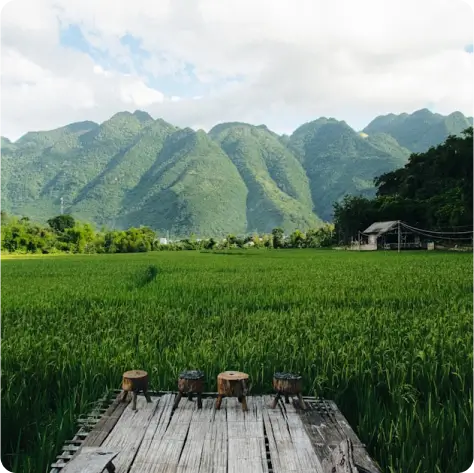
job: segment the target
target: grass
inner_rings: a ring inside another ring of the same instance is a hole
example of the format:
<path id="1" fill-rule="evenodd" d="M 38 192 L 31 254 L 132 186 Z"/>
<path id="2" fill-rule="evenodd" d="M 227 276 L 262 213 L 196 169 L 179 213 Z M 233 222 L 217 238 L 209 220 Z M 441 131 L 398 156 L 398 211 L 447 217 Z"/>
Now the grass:
<path id="1" fill-rule="evenodd" d="M 184 369 L 200 369 L 206 372 L 209 390 L 214 390 L 217 373 L 230 368 L 250 373 L 255 393 L 270 390 L 273 371 L 298 371 L 304 376 L 306 393 L 334 399 L 385 473 L 434 473 L 466 471 L 473 459 L 472 254 L 299 251 L 248 251 L 233 255 L 183 252 L 21 259 L 2 261 L 2 463 L 13 472 L 45 472 L 62 444 L 76 429 L 74 417 L 88 410 L 107 388 L 119 388 L 123 371 L 139 367 L 148 371 L 153 389 L 175 389 L 177 374 Z"/>

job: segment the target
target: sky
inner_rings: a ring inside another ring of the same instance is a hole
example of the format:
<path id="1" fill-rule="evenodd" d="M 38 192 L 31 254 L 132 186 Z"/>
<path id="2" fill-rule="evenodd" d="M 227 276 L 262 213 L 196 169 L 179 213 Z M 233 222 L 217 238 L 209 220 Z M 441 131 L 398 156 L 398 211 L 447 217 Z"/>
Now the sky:
<path id="1" fill-rule="evenodd" d="M 1 134 L 15 140 L 28 131 L 53 129 L 75 121 L 91 120 L 101 123 L 120 111 L 144 110 L 175 125 L 207 130 L 219 122 L 232 121 L 262 124 L 279 133 L 290 133 L 302 123 L 324 116 L 344 120 L 358 131 L 380 114 L 410 112 L 423 108 L 444 114 L 459 110 L 470 117 L 473 113 L 473 53 L 474 23 L 472 7 L 464 0 L 139 0 L 123 2 L 115 0 L 13 0 L 3 6 L 1 13 Z"/>

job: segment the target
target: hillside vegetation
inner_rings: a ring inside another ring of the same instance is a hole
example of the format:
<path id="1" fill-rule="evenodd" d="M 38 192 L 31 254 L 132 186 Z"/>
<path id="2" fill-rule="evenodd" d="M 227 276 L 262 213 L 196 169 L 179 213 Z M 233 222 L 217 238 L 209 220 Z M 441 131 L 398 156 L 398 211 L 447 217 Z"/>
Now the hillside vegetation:
<path id="1" fill-rule="evenodd" d="M 390 135 L 397 140 L 400 145 L 409 149 L 413 152 L 423 152 L 432 146 L 438 144 L 450 135 L 457 135 L 461 131 L 473 125 L 472 117 L 465 117 L 461 112 L 454 112 L 447 116 L 433 113 L 427 109 L 423 109 L 410 114 L 405 113 L 398 115 L 391 114 L 375 118 L 363 131 L 369 135 L 382 132 Z"/>
<path id="2" fill-rule="evenodd" d="M 473 130 L 472 126 L 463 131 L 462 136 L 449 136 L 444 143 L 430 149 L 424 153 L 413 153 L 405 165 L 395 170 L 382 174 L 375 179 L 377 189 L 376 196 L 372 198 L 357 195 L 347 196 L 340 202 L 336 202 L 334 211 L 337 237 L 345 244 L 372 223 L 378 221 L 390 221 L 401 220 L 415 227 L 436 232 L 451 232 L 451 238 L 464 243 L 472 239 L 473 211 Z M 449 234 L 439 235 L 442 239 L 449 239 Z"/>
<path id="3" fill-rule="evenodd" d="M 3 211 L 43 222 L 59 213 L 61 196 L 64 203 L 64 212 L 97 225 L 120 229 L 143 225 L 181 237 L 194 233 L 202 237 L 265 232 L 279 226 L 289 233 L 297 229 L 306 230 L 333 218 L 333 201 L 341 201 L 345 194 L 375 195 L 374 178 L 403 166 L 412 152 L 426 151 L 430 146 L 440 144 L 450 134 L 459 134 L 471 121 L 458 112 L 445 117 L 422 110 L 412 114 L 392 115 L 377 118 L 359 134 L 344 122 L 331 118 L 323 118 L 304 124 L 289 136 L 280 136 L 263 125 L 255 126 L 243 123 L 226 123 L 215 126 L 209 133 L 178 128 L 160 119 L 155 120 L 145 112 L 120 112 L 101 124 L 88 121 L 75 123 L 50 131 L 29 132 L 14 143 L 2 136 L 1 147 L 1 202 Z"/>

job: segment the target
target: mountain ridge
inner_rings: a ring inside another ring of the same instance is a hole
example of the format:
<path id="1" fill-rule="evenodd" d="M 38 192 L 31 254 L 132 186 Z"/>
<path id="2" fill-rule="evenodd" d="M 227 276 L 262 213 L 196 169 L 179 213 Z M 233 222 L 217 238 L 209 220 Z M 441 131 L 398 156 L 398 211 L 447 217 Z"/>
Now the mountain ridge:
<path id="1" fill-rule="evenodd" d="M 472 119 L 457 111 L 445 116 L 423 109 L 410 114 L 392 114 L 376 117 L 359 133 L 344 121 L 323 117 L 305 123 L 295 129 L 291 135 L 279 135 L 263 124 L 257 125 L 240 122 L 228 122 L 215 125 L 208 132 L 177 127 L 160 118 L 154 119 L 145 111 L 119 112 L 100 124 L 90 121 L 75 122 L 53 130 L 29 132 L 13 142 L 3 136 L 1 141 L 2 167 L 2 210 L 44 221 L 59 213 L 61 196 L 65 211 L 96 224 L 122 228 L 132 225 L 147 225 L 159 231 L 170 231 L 182 235 L 216 236 L 232 233 L 266 232 L 277 226 L 289 231 L 316 227 L 332 218 L 332 204 L 347 194 L 374 195 L 373 177 L 403 166 L 411 153 L 423 151 L 444 141 L 448 134 L 458 134 L 472 124 Z"/>

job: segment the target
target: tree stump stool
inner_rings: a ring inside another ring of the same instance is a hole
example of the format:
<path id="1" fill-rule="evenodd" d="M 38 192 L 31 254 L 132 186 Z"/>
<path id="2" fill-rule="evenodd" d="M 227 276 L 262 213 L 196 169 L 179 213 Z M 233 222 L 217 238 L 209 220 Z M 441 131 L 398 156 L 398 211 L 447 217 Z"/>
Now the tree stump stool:
<path id="1" fill-rule="evenodd" d="M 219 411 L 223 397 L 237 397 L 242 406 L 242 411 L 247 411 L 246 396 L 248 392 L 248 374 L 235 371 L 226 371 L 219 374 L 217 378 L 218 396 L 216 402 L 216 409 Z"/>
<path id="2" fill-rule="evenodd" d="M 185 371 L 180 374 L 178 380 L 178 393 L 173 406 L 173 409 L 176 409 L 182 397 L 187 394 L 188 400 L 191 401 L 194 393 L 197 395 L 197 405 L 200 410 L 202 407 L 202 395 L 204 384 L 204 372 L 197 370 L 188 370 L 190 371 Z"/>
<path id="3" fill-rule="evenodd" d="M 150 397 L 148 393 L 148 372 L 141 370 L 132 370 L 124 373 L 123 375 L 122 390 L 123 390 L 121 400 L 125 401 L 129 392 L 133 393 L 132 394 L 132 410 L 136 410 L 137 398 L 137 394 L 141 391 L 144 395 L 147 401 L 148 402 L 152 402 Z"/>
<path id="4" fill-rule="evenodd" d="M 276 372 L 273 377 L 273 387 L 277 394 L 276 395 L 270 407 L 274 409 L 282 395 L 284 396 L 286 405 L 289 403 L 289 396 L 296 396 L 302 409 L 306 408 L 301 392 L 302 392 L 302 377 L 299 375 L 291 373 L 286 373 Z"/>

